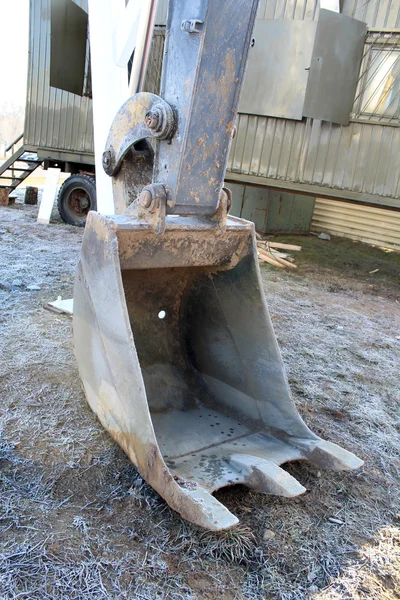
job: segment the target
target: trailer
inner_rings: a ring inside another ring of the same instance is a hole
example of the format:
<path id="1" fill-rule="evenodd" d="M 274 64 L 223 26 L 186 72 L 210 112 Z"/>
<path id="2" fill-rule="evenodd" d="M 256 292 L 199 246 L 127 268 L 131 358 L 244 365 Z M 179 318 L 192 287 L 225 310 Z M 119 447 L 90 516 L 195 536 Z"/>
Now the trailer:
<path id="1" fill-rule="evenodd" d="M 73 225 L 84 226 L 88 211 L 96 209 L 96 197 L 93 116 L 89 43 L 88 34 L 88 0 L 30 0 L 28 77 L 24 131 L 5 149 L 11 154 L 0 167 L 0 187 L 11 192 L 19 185 L 41 164 L 45 169 L 57 167 L 63 172 L 71 174 L 62 185 L 57 198 L 59 212 L 64 221 Z M 150 92 L 158 91 L 164 41 L 164 27 L 155 26 L 149 67 L 144 88 Z M 159 12 L 161 20 L 165 19 L 165 6 Z"/>
<path id="2" fill-rule="evenodd" d="M 230 150 L 226 180 L 233 193 L 232 214 L 253 220 L 261 232 L 308 232 L 317 199 L 319 220 L 324 224 L 324 214 L 334 206 L 337 214 L 351 202 L 352 230 L 363 229 L 365 207 L 378 209 L 383 230 L 381 243 L 400 247 L 400 238 L 384 217 L 400 209 L 400 165 L 397 157 L 400 147 L 400 0 L 345 0 L 341 3 L 324 0 L 261 0 L 236 124 L 237 133 Z M 34 158 L 45 167 L 57 165 L 75 179 L 66 180 L 58 199 L 61 214 L 68 223 L 83 224 L 89 209 L 95 208 L 92 104 L 90 86 L 90 55 L 87 37 L 87 0 L 31 0 L 30 29 L 30 52 L 25 127 L 20 149 L 4 164 L 8 167 L 27 156 L 29 169 L 35 168 Z M 57 57 L 51 32 L 54 25 L 55 5 L 76 6 L 74 42 L 76 52 L 77 29 L 80 33 L 80 60 L 66 61 L 67 50 Z M 158 92 L 162 61 L 167 7 L 166 0 L 159 0 L 145 91 Z M 80 85 L 72 73 L 69 85 L 81 87 L 67 92 L 65 81 L 57 82 L 57 62 L 59 75 L 65 71 L 65 64 L 79 63 Z M 10 189 L 16 187 L 30 171 L 26 170 L 7 181 Z M 4 166 L 0 168 L 0 185 L 3 180 Z"/>

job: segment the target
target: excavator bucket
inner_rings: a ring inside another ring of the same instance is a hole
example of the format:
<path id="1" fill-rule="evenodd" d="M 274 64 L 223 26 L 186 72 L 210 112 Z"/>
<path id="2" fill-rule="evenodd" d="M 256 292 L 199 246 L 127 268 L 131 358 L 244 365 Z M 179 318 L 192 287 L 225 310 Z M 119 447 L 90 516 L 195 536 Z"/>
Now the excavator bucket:
<path id="1" fill-rule="evenodd" d="M 104 168 L 113 178 L 115 198 L 131 203 L 122 214 L 110 216 L 89 212 L 77 274 L 74 299 L 74 347 L 88 403 L 108 431 L 124 450 L 147 482 L 185 519 L 211 530 L 227 529 L 239 521 L 212 493 L 221 487 L 241 483 L 258 492 L 290 497 L 302 494 L 306 488 L 281 467 L 289 461 L 307 460 L 321 468 L 352 470 L 363 464 L 355 455 L 313 434 L 301 419 L 293 402 L 265 300 L 258 263 L 253 223 L 227 215 L 231 196 L 222 186 L 232 129 L 230 124 L 237 100 L 237 81 L 242 79 L 257 3 L 252 0 L 224 1 L 235 27 L 228 42 L 220 33 L 227 28 L 226 15 L 217 0 L 202 0 L 199 15 L 192 15 L 190 1 L 170 1 L 162 97 L 141 93 L 134 96 L 119 110 L 111 129 L 104 156 Z M 151 157 L 150 149 L 138 141 L 153 137 L 157 140 L 153 180 L 133 202 L 129 188 L 141 163 Z M 182 51 L 193 62 L 181 87 L 171 84 L 171 58 Z M 203 120 L 191 115 L 190 111 L 203 111 Z M 186 51 L 185 41 L 190 42 L 190 52 Z M 199 17 L 186 22 L 184 16 Z M 210 84 L 216 93 L 210 97 Z M 211 114 L 211 125 L 205 114 Z"/>

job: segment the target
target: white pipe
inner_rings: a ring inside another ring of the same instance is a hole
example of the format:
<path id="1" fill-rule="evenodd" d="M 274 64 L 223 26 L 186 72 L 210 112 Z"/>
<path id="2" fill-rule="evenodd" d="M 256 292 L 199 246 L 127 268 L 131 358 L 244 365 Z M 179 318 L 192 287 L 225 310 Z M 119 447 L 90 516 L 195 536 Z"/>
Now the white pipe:
<path id="1" fill-rule="evenodd" d="M 145 0 L 141 12 L 136 42 L 129 86 L 129 94 L 130 96 L 138 92 L 142 91 L 146 74 L 147 66 L 152 40 L 155 17 L 157 6 L 157 0 Z"/>

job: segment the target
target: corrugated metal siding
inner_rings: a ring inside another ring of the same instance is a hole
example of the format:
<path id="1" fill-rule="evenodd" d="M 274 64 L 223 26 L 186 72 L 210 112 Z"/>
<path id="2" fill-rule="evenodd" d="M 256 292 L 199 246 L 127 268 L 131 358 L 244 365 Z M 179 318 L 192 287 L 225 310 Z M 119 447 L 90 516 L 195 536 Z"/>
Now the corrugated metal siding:
<path id="1" fill-rule="evenodd" d="M 399 27 L 400 21 L 400 8 L 398 0 L 345 0 L 342 13 L 346 15 L 360 20 L 366 22 L 369 28 L 373 28 L 394 29 Z"/>
<path id="2" fill-rule="evenodd" d="M 394 249 L 400 251 L 400 212 L 345 202 L 339 202 L 332 200 L 317 198 L 315 204 L 312 222 L 311 230 L 319 232 L 326 232 L 375 245 Z"/>
<path id="3" fill-rule="evenodd" d="M 93 153 L 93 129 L 92 102 L 90 98 L 77 96 L 68 92 L 50 87 L 49 81 L 50 63 L 50 0 L 30 0 L 30 27 L 29 60 L 27 94 L 27 108 L 25 118 L 24 143 L 41 148 L 49 148 L 81 153 Z M 87 11 L 87 0 L 75 0 L 76 4 Z"/>
<path id="4" fill-rule="evenodd" d="M 323 186 L 329 196 L 329 189 L 341 190 L 346 198 L 346 191 L 364 193 L 379 197 L 382 204 L 382 197 L 400 198 L 400 162 L 398 158 L 400 147 L 400 127 L 377 124 L 365 124 L 354 122 L 347 127 L 311 119 L 296 121 L 241 114 L 238 118 L 236 138 L 233 142 L 228 163 L 228 171 L 271 179 L 268 185 L 273 185 L 273 180 Z M 345 0 L 342 13 L 367 22 L 369 28 L 398 28 L 400 21 L 400 0 Z M 259 18 L 288 19 L 318 19 L 319 2 L 315 0 L 260 0 Z"/>
<path id="5" fill-rule="evenodd" d="M 346 190 L 380 196 L 399 198 L 400 188 L 400 163 L 399 159 L 400 141 L 400 128 L 369 124 L 352 123 L 346 127 L 310 119 L 305 122 L 293 121 L 246 115 L 239 115 L 237 126 L 238 132 L 231 149 L 228 165 L 228 171 L 286 181 L 313 184 L 344 191 L 344 197 Z"/>

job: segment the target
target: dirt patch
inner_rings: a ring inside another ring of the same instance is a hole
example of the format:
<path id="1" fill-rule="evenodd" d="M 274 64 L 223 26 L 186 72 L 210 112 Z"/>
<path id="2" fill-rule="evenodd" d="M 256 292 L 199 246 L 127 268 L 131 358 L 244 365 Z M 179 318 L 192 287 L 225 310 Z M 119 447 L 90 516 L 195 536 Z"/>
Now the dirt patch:
<path id="1" fill-rule="evenodd" d="M 289 500 L 256 494 L 243 487 L 226 488 L 216 494 L 243 523 L 232 543 L 232 534 L 208 534 L 182 521 L 139 476 L 132 464 L 99 424 L 85 402 L 72 348 L 70 318 L 46 312 L 42 305 L 58 296 L 72 297 L 75 266 L 79 256 L 82 230 L 61 224 L 55 213 L 53 226 L 36 225 L 37 207 L 16 205 L 1 210 L 0 239 L 0 343 L 2 359 L 0 363 L 0 596 L 5 599 L 94 599 L 99 598 L 256 600 L 267 598 L 290 600 L 312 598 L 317 600 L 375 598 L 389 599 L 400 598 L 400 482 L 400 395 L 398 379 L 400 349 L 399 256 L 343 240 L 321 241 L 312 236 L 294 239 L 304 247 L 296 257 L 297 273 L 262 266 L 266 295 L 297 406 L 308 425 L 320 435 L 351 450 L 365 460 L 365 467 L 358 473 L 327 473 L 306 464 L 291 464 L 286 467 L 309 490 L 304 496 Z"/>

